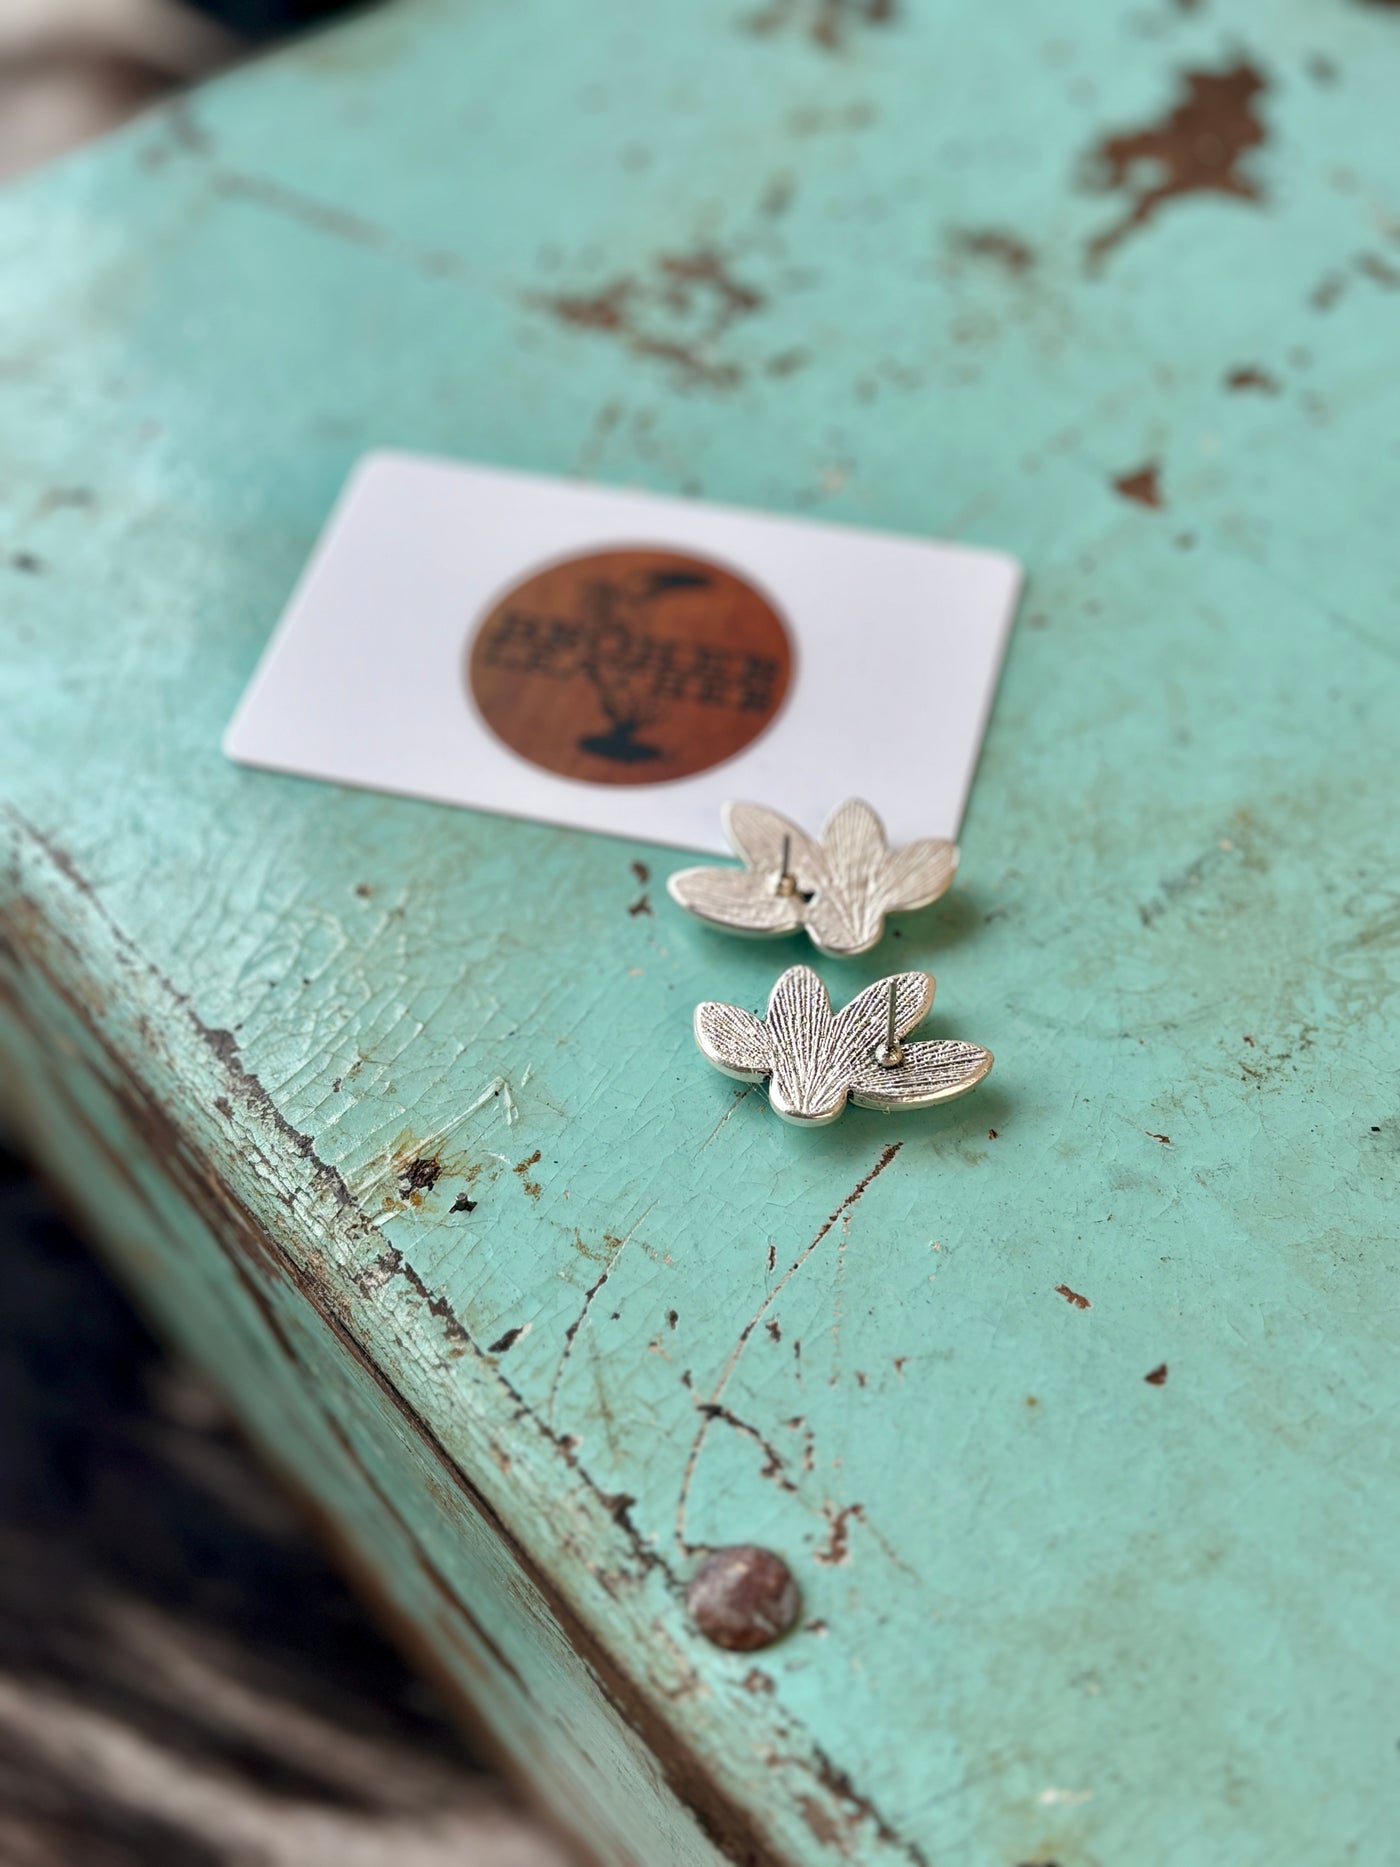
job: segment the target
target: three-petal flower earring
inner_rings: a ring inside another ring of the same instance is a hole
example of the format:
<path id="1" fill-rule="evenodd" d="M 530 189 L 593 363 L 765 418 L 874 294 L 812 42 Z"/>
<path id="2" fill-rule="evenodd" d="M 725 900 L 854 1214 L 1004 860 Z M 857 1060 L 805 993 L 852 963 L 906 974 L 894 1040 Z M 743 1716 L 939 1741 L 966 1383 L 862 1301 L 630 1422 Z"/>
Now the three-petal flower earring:
<path id="1" fill-rule="evenodd" d="M 745 1082 L 767 1081 L 770 1106 L 784 1120 L 806 1126 L 826 1125 L 839 1117 L 849 1098 L 861 1106 L 886 1111 L 926 1108 L 952 1099 L 975 1087 L 992 1068 L 992 1053 L 975 1044 L 951 1040 L 903 1043 L 904 1036 L 922 1021 L 934 997 L 934 979 L 920 970 L 892 976 L 869 985 L 838 1013 L 833 1014 L 825 986 L 812 968 L 799 964 L 784 972 L 773 988 L 764 1020 L 737 1006 L 713 1002 L 700 1003 L 694 1014 L 694 1035 L 703 1054 L 718 1069 Z"/>
<path id="2" fill-rule="evenodd" d="M 739 934 L 765 936 L 788 934 L 804 927 L 819 950 L 832 957 L 856 956 L 874 947 L 882 936 L 886 914 L 929 906 L 949 888 L 956 870 L 959 850 L 951 841 L 928 838 L 891 850 L 880 818 L 868 803 L 852 798 L 831 813 L 817 842 L 775 810 L 751 803 L 729 803 L 722 813 L 727 838 L 746 864 L 742 870 L 704 865 L 675 873 L 668 881 L 668 891 L 678 904 L 707 923 Z"/>

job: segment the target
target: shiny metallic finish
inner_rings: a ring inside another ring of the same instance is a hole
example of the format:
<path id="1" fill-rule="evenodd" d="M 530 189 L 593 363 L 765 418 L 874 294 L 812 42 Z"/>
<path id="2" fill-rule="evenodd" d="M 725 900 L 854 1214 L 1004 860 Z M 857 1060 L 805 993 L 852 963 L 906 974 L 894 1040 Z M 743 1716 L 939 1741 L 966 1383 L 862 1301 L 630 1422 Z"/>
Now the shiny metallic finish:
<path id="1" fill-rule="evenodd" d="M 976 1086 L 992 1067 L 992 1053 L 972 1043 L 948 1040 L 904 1044 L 899 1041 L 924 1018 L 933 1000 L 935 981 L 921 971 L 898 974 L 870 985 L 834 1015 L 825 986 L 810 966 L 788 968 L 774 986 L 764 1020 L 737 1006 L 713 1002 L 700 1003 L 693 1016 L 697 1045 L 714 1067 L 742 1081 L 767 1082 L 770 1105 L 781 1118 L 800 1125 L 821 1126 L 838 1119 L 850 1098 L 861 1106 L 892 1111 L 925 1108 L 953 1099 Z"/>
<path id="2" fill-rule="evenodd" d="M 742 871 L 703 866 L 677 872 L 667 886 L 676 903 L 710 924 L 744 935 L 767 936 L 790 933 L 804 927 L 821 952 L 839 958 L 869 951 L 882 936 L 886 914 L 928 906 L 951 886 L 958 860 L 957 845 L 941 839 L 921 839 L 892 851 L 880 818 L 869 804 L 852 798 L 831 813 L 817 842 L 777 812 L 757 804 L 730 803 L 723 812 L 726 835 L 746 864 Z"/>

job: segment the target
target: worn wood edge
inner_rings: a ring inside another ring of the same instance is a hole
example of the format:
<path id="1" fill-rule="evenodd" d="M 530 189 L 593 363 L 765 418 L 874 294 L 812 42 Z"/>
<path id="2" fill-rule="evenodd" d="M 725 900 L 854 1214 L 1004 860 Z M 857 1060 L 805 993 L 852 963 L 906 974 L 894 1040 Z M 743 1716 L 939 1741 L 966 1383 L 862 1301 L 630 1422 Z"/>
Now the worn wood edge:
<path id="1" fill-rule="evenodd" d="M 236 1413 L 228 1419 L 229 1427 L 355 1597 L 419 1676 L 428 1681 L 477 1759 L 491 1765 L 517 1801 L 566 1847 L 579 1867 L 612 1867 L 594 1851 L 590 1837 L 566 1819 L 553 1800 L 542 1797 L 513 1752 L 505 1745 L 423 1631 L 398 1604 L 355 1542 L 271 1445 L 253 1435 Z M 0 1092 L 0 1138 L 32 1145 L 28 1164 L 74 1232 L 93 1239 L 95 1220 L 91 1207 L 51 1167 L 40 1151 L 42 1140 L 21 1121 L 6 1129 L 7 1113 L 13 1121 L 14 1107 Z M 122 1282 L 125 1295 L 154 1337 L 169 1339 L 171 1332 L 140 1284 L 133 1285 L 118 1257 L 104 1252 L 110 1269 Z M 0 971 L 0 1006 L 10 1002 L 5 975 Z"/>
<path id="2" fill-rule="evenodd" d="M 226 1253 L 230 1268 L 288 1354 L 295 1354 L 254 1272 L 285 1277 L 411 1432 L 468 1508 L 497 1537 L 612 1709 L 641 1738 L 667 1787 L 724 1857 L 751 1867 L 824 1858 L 849 1860 L 859 1835 L 864 1859 L 930 1866 L 920 1845 L 898 1831 L 816 1742 L 789 1717 L 766 1725 L 730 1665 L 704 1680 L 685 1652 L 686 1681 L 679 1689 L 624 1665 L 587 1615 L 587 1583 L 595 1583 L 633 1620 L 634 1651 L 645 1653 L 660 1624 L 645 1609 L 639 1585 L 654 1579 L 679 1606 L 686 1584 L 666 1558 L 648 1545 L 630 1522 L 626 1503 L 595 1484 L 566 1440 L 539 1417 L 450 1310 L 399 1254 L 398 1273 L 471 1352 L 462 1375 L 509 1420 L 530 1419 L 547 1450 L 582 1489 L 568 1499 L 597 1545 L 596 1560 L 579 1562 L 576 1541 L 568 1545 L 580 1588 L 570 1592 L 372 1356 L 349 1324 L 361 1289 L 337 1291 L 327 1273 L 338 1270 L 354 1286 L 354 1244 L 382 1255 L 385 1241 L 337 1170 L 317 1157 L 312 1138 L 294 1128 L 241 1059 L 232 1033 L 203 1024 L 189 1000 L 133 947 L 77 864 L 59 845 L 10 806 L 0 806 L 9 831 L 8 887 L 0 897 L 0 966 L 34 965 L 97 1046 L 125 1112 Z M 188 1112 L 204 1106 L 198 1093 L 185 1097 L 179 1116 L 163 1104 L 135 1064 L 112 1040 L 122 979 L 139 976 L 155 987 L 163 1007 L 159 1022 L 144 1008 L 130 1020 L 141 1044 L 162 1051 L 187 1085 L 209 1079 L 208 1107 L 237 1108 L 261 1135 L 260 1165 L 312 1197 L 294 1211 L 286 1194 L 279 1203 L 246 1168 L 246 1140 L 236 1149 L 217 1130 L 205 1132 L 211 1158 L 225 1154 L 230 1175 L 212 1175 L 193 1147 Z M 424 1551 L 418 1561 L 435 1587 L 517 1681 L 520 1675 Z M 745 1779 L 729 1767 L 721 1745 L 726 1738 L 734 1754 L 759 1756 L 768 1770 L 761 1813 L 743 1798 Z M 319 1243 L 341 1242 L 344 1256 L 308 1265 L 298 1251 L 314 1212 L 318 1202 Z M 723 1717 L 686 1726 L 683 1713 L 702 1697 L 723 1694 Z M 327 1422 L 383 1506 L 401 1518 L 328 1413 Z M 0 969 L 0 994 L 23 1021 L 18 992 Z M 536 1498 L 542 1523 L 559 1511 L 560 1495 Z M 48 1170 L 63 1191 L 63 1171 L 51 1163 Z M 246 1173 L 238 1190 L 229 1176 L 241 1166 Z M 453 1700 L 471 1702 L 459 1684 Z"/>
<path id="3" fill-rule="evenodd" d="M 132 1268 L 130 1251 L 101 1236 L 105 1217 L 55 1155 L 55 1138 L 61 1134 L 69 1152 L 86 1150 L 117 1167 L 110 1141 L 89 1118 L 56 1071 L 46 1071 L 34 1047 L 59 1027 L 17 1022 L 13 1015 L 15 1000 L 4 973 L 0 971 L 0 1065 L 23 1059 L 26 1043 L 35 1066 L 20 1088 L 0 1074 L 0 1133 L 23 1148 L 77 1228 L 97 1244 L 155 1334 L 168 1337 L 187 1352 L 190 1347 L 160 1308 L 153 1286 Z M 236 1411 L 229 1424 L 240 1433 L 333 1561 L 344 1569 L 347 1581 L 414 1664 L 434 1681 L 472 1742 L 521 1788 L 524 1800 L 591 1862 L 603 1862 L 578 1824 L 562 1816 L 559 1797 L 543 1790 L 485 1717 L 428 1634 L 399 1603 L 349 1531 L 288 1463 L 276 1439 L 252 1429 Z M 119 1185 L 153 1230 L 162 1230 L 162 1219 L 131 1175 Z M 465 1612 L 466 1633 L 484 1642 L 487 1664 L 501 1664 L 499 1649 L 484 1637 L 478 1616 Z M 482 1670 L 460 1635 L 450 1635 L 438 1623 L 438 1633 L 475 1675 Z M 629 1847 L 608 1856 L 607 1867 L 643 1867 Z M 462 1613 L 461 1595 L 444 1590 L 444 1605 Z M 238 1402 L 225 1383 L 217 1382 L 234 1411 Z M 405 1531 L 402 1516 L 390 1507 L 395 1530 Z M 300 1369 L 301 1359 L 293 1349 L 288 1367 Z M 506 1660 L 510 1682 L 523 1683 Z M 266 1305 L 256 1304 L 260 1324 L 266 1319 Z M 38 1119 L 24 1115 L 42 1103 Z M 338 1435 L 338 1449 L 349 1451 Z"/>
<path id="4" fill-rule="evenodd" d="M 354 1595 L 420 1676 L 428 1680 L 475 1752 L 490 1762 L 521 1804 L 531 1810 L 568 1848 L 581 1867 L 610 1867 L 595 1850 L 592 1838 L 567 1819 L 552 1799 L 542 1799 L 516 1755 L 499 1738 L 480 1709 L 422 1631 L 397 1604 L 354 1542 L 275 1454 L 274 1450 L 248 1439 L 248 1444 Z"/>
<path id="5" fill-rule="evenodd" d="M 305 1275 L 296 1275 L 250 1213 L 211 1175 L 203 1202 L 191 1180 L 201 1172 L 186 1156 L 184 1138 L 109 1049 L 101 1061 L 118 1079 L 103 1088 L 120 1099 L 123 1116 L 141 1139 L 143 1158 L 155 1154 L 176 1171 L 169 1178 L 215 1240 L 240 1289 L 290 1368 L 301 1368 L 303 1358 L 283 1326 L 265 1284 L 270 1278 L 308 1303 L 320 1322 L 329 1322 L 338 1341 L 431 1456 L 437 1469 L 449 1476 L 455 1498 L 509 1547 L 512 1560 L 541 1602 L 538 1613 L 554 1615 L 548 1578 L 521 1553 L 493 1508 L 412 1407 L 385 1379 L 316 1297 Z M 646 1709 L 612 1665 L 605 1647 L 563 1616 L 554 1617 L 604 1700 L 643 1740 L 671 1792 L 725 1856 L 753 1867 L 780 1857 L 758 1846 L 743 1826 L 742 1817 L 711 1797 L 708 1777 L 687 1771 L 685 1754 L 659 1748 L 647 1727 Z M 413 1553 L 419 1573 L 527 1704 L 538 1704 L 514 1664 L 465 1599 L 418 1544 L 401 1511 L 372 1475 L 333 1411 L 321 1409 L 322 1420 L 372 1496 L 374 1506 L 389 1517 Z M 72 1096 L 65 1096 L 63 1117 L 77 1161 L 96 1150 L 143 1205 L 145 1195 L 101 1131 L 86 1119 Z M 100 1230 L 102 1216 L 84 1203 L 76 1183 L 68 1181 L 68 1164 L 40 1134 L 33 1136 L 40 1163 L 70 1203 Z M 45 1027 L 26 1016 L 4 970 L 0 970 L 0 1010 L 18 1020 L 20 1032 L 34 1044 L 65 1035 L 55 1023 Z M 90 1007 L 75 999 L 47 966 L 42 968 L 43 984 L 79 1023 L 87 1039 L 97 1037 Z M 473 1706 L 470 1692 L 450 1671 L 457 1705 Z M 406 1649 L 417 1658 L 428 1648 L 427 1636 L 418 1632 Z M 613 1867 L 641 1867 L 629 1852 L 611 1856 Z M 337 1552 L 353 1547 L 343 1532 L 330 1539 Z M 9 942 L 0 913 L 0 960 Z M 475 1710 L 474 1728 L 487 1728 L 483 1713 Z M 239 1397 L 224 1389 L 235 1409 Z M 451 1642 L 460 1655 L 465 1653 L 460 1640 Z M 376 1602 L 385 1599 L 381 1588 L 374 1590 Z M 439 1658 L 434 1671 L 448 1664 Z"/>

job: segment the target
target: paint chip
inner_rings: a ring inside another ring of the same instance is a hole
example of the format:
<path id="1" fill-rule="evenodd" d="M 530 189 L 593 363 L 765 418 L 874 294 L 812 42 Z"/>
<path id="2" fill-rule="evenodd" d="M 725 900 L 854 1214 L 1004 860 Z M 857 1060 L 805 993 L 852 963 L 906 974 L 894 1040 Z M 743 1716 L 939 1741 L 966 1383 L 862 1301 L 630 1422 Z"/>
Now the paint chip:
<path id="1" fill-rule="evenodd" d="M 1074 1307 L 1084 1310 L 1090 1309 L 1092 1305 L 1089 1299 L 1062 1283 L 1062 1284 L 1055 1286 L 1055 1291 Z"/>
<path id="2" fill-rule="evenodd" d="M 1161 509 L 1165 504 L 1160 482 L 1160 462 L 1150 461 L 1138 468 L 1118 476 L 1111 482 L 1113 490 L 1121 497 L 1150 509 Z"/>

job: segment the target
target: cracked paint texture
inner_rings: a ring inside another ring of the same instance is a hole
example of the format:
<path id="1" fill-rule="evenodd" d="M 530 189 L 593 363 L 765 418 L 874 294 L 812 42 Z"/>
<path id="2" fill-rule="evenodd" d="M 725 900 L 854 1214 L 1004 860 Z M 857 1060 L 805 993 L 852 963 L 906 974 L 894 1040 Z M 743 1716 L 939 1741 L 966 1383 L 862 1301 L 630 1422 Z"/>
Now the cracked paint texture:
<path id="1" fill-rule="evenodd" d="M 382 10 L 245 71 L 0 197 L 0 586 L 0 1101 L 170 1326 L 201 1354 L 399 1622 L 607 1862 L 1122 1863 L 1188 1867 L 1384 1858 L 1400 1822 L 1392 1693 L 1400 1656 L 1393 1253 L 1400 961 L 1392 738 L 1400 707 L 1400 410 L 1394 359 L 1400 175 L 1388 129 L 1400 65 L 1394 10 L 1062 9 L 826 8 L 636 10 L 607 0 L 584 33 L 561 0 L 497 10 L 419 2 Z M 819 969 L 842 998 L 896 964 L 938 974 L 934 1035 L 974 1030 L 999 1061 L 977 1098 L 917 1119 L 856 1111 L 820 1135 L 794 1134 L 695 1057 L 689 1014 L 704 997 L 761 1007 L 781 959 L 689 926 L 664 896 L 667 852 L 234 769 L 217 740 L 353 458 L 387 443 L 1010 548 L 1031 581 L 963 834 L 960 883 L 932 915 L 895 917 L 878 953 Z M 777 1549 L 800 1582 L 803 1623 L 754 1670 L 693 1634 L 681 1598 L 699 1551 L 742 1541 Z M 1220 150 L 1183 145 L 1230 103 L 1246 108 Z"/>

